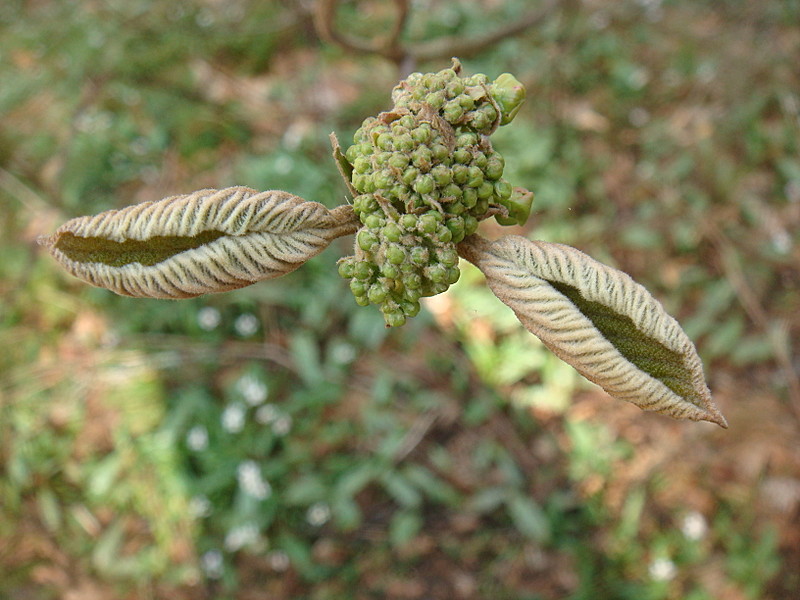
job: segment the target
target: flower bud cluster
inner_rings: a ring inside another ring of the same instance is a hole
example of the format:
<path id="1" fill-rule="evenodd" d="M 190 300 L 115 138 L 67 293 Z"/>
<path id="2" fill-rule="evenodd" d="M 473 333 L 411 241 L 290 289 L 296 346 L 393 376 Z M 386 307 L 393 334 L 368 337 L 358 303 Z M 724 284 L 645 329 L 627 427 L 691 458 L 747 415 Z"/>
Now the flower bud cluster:
<path id="1" fill-rule="evenodd" d="M 452 68 L 429 74 L 413 73 L 392 90 L 393 110 L 366 119 L 354 135 L 354 142 L 344 155 L 352 167 L 351 184 L 357 193 L 352 206 L 362 225 L 356 236 L 355 255 L 340 260 L 339 273 L 350 281 L 350 287 L 359 305 L 379 304 L 388 326 L 399 326 L 419 312 L 419 298 L 441 293 L 459 278 L 456 244 L 476 231 L 479 222 L 493 208 L 515 223 L 527 217 L 517 207 L 520 198 L 503 178 L 504 160 L 493 148 L 488 136 L 500 125 L 510 121 L 524 99 L 524 88 L 507 73 L 491 84 L 482 74 L 462 78 L 457 60 Z"/>

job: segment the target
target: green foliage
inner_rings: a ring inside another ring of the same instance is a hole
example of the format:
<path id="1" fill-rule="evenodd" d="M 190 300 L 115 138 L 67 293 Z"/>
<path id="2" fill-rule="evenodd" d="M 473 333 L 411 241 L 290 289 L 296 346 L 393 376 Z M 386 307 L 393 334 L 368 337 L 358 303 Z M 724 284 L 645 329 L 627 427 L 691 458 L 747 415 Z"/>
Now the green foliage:
<path id="1" fill-rule="evenodd" d="M 728 466 L 691 482 L 662 463 L 656 468 L 671 486 L 697 486 L 716 514 L 693 512 L 680 493 L 660 501 L 658 476 L 643 470 L 626 435 L 647 436 L 594 423 L 567 408 L 578 390 L 582 411 L 590 397 L 574 372 L 518 329 L 510 311 L 471 283 L 478 275 L 468 268 L 442 305 L 429 305 L 444 325 L 434 336 L 427 308 L 401 331 L 386 331 L 380 314 L 353 306 L 334 266 L 337 252 L 325 253 L 278 283 L 178 303 L 133 300 L 76 285 L 38 255 L 32 237 L 65 218 L 206 185 L 236 184 L 288 190 L 334 207 L 345 193 L 330 165 L 327 131 L 355 132 L 364 116 L 387 108 L 385 90 L 399 77 L 387 65 L 319 50 L 296 3 L 244 1 L 219 10 L 206 3 L 146 1 L 86 3 L 11 1 L 0 3 L 0 78 L 0 295 L 0 596 L 43 598 L 67 595 L 58 573 L 97 583 L 108 597 L 198 597 L 197 581 L 215 598 L 248 591 L 272 597 L 351 598 L 356 592 L 387 597 L 392 582 L 442 581 L 442 572 L 473 575 L 473 597 L 711 600 L 723 596 L 713 583 L 724 579 L 742 597 L 760 598 L 789 578 L 775 529 L 754 527 L 755 498 L 725 491 Z M 507 159 L 503 177 L 537 192 L 529 235 L 574 244 L 626 269 L 679 312 L 713 372 L 774 382 L 777 350 L 797 332 L 796 205 L 800 196 L 795 61 L 772 41 L 800 17 L 791 2 L 765 2 L 741 12 L 739 3 L 588 3 L 549 20 L 519 39 L 509 39 L 469 60 L 469 72 L 515 72 L 530 91 L 513 129 L 501 128 L 492 138 Z M 511 22 L 531 3 L 510 0 L 489 15 L 481 2 L 431 2 L 429 11 L 412 11 L 408 39 L 482 31 L 491 20 Z M 385 15 L 347 2 L 339 18 L 357 33 L 370 33 Z M 743 280 L 766 316 L 763 326 L 741 309 Z M 715 36 L 697 33 L 699 22 L 715 24 Z"/>

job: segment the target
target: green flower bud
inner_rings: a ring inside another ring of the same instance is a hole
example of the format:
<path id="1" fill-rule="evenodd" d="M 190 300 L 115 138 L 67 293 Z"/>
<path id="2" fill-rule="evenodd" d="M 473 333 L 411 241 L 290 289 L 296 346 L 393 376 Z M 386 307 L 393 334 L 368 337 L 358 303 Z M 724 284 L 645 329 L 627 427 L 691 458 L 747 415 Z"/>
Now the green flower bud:
<path id="1" fill-rule="evenodd" d="M 387 169 L 383 169 L 373 175 L 373 182 L 377 189 L 386 189 L 391 187 L 394 183 L 395 179 L 391 171 Z"/>
<path id="2" fill-rule="evenodd" d="M 477 191 L 473 188 L 467 188 L 463 190 L 462 203 L 467 209 L 472 209 L 476 205 L 478 198 Z"/>
<path id="3" fill-rule="evenodd" d="M 421 123 L 420 125 L 411 131 L 412 138 L 418 143 L 425 144 L 431 139 L 432 135 L 430 124 L 426 123 Z"/>
<path id="4" fill-rule="evenodd" d="M 484 112 L 474 111 L 469 114 L 469 125 L 478 131 L 483 131 L 487 129 L 491 126 L 492 122 Z"/>
<path id="5" fill-rule="evenodd" d="M 477 230 L 479 222 L 474 216 L 470 215 L 465 217 L 465 236 L 472 235 Z"/>
<path id="6" fill-rule="evenodd" d="M 353 295 L 357 297 L 366 295 L 367 288 L 367 284 L 364 282 L 356 279 L 352 279 L 350 283 L 350 288 Z"/>
<path id="7" fill-rule="evenodd" d="M 421 145 L 412 152 L 411 158 L 414 165 L 424 172 L 427 172 L 430 168 L 432 161 L 432 152 L 427 146 Z"/>
<path id="8" fill-rule="evenodd" d="M 400 126 L 407 128 L 409 131 L 415 127 L 416 123 L 415 117 L 407 114 L 402 116 L 397 122 Z"/>
<path id="9" fill-rule="evenodd" d="M 472 159 L 472 154 L 467 149 L 463 148 L 457 148 L 453 153 L 453 161 L 460 164 L 465 164 L 469 163 Z"/>
<path id="10" fill-rule="evenodd" d="M 460 270 L 456 267 L 448 267 L 446 271 L 446 282 L 451 285 L 455 283 L 459 280 L 460 276 Z"/>
<path id="11" fill-rule="evenodd" d="M 364 224 L 371 229 L 379 229 L 385 225 L 385 219 L 375 214 L 371 214 L 366 217 Z"/>
<path id="12" fill-rule="evenodd" d="M 532 203 L 535 195 L 531 192 L 522 188 L 515 188 L 512 193 L 507 205 L 511 214 L 514 216 L 520 225 L 523 225 L 529 217 L 531 210 Z"/>
<path id="13" fill-rule="evenodd" d="M 360 306 L 368 306 L 370 303 L 368 297 L 365 295 L 355 295 L 355 299 L 356 303 Z"/>
<path id="14" fill-rule="evenodd" d="M 518 220 L 514 217 L 505 217 L 499 214 L 495 215 L 495 220 L 499 225 L 504 226 L 510 226 L 519 225 Z"/>
<path id="15" fill-rule="evenodd" d="M 358 261 L 354 266 L 354 275 L 356 279 L 361 280 L 367 280 L 373 277 L 375 267 L 371 262 L 367 261 Z"/>
<path id="16" fill-rule="evenodd" d="M 469 177 L 469 169 L 466 165 L 462 164 L 455 164 L 452 168 L 453 180 L 455 183 L 461 185 L 467 182 Z"/>
<path id="17" fill-rule="evenodd" d="M 424 101 L 436 110 L 441 109 L 444 104 L 445 100 L 445 95 L 443 91 L 437 91 L 427 95 Z"/>
<path id="18" fill-rule="evenodd" d="M 459 78 L 449 81 L 446 87 L 446 92 L 449 97 L 453 97 L 460 96 L 464 91 L 464 85 L 461 79 Z"/>
<path id="19" fill-rule="evenodd" d="M 402 234 L 402 230 L 397 224 L 393 222 L 389 222 L 381 231 L 384 238 L 391 242 L 398 242 Z"/>
<path id="20" fill-rule="evenodd" d="M 446 199 L 455 200 L 461 198 L 463 194 L 462 188 L 453 183 L 450 183 L 441 190 L 440 195 L 442 199 Z"/>
<path id="21" fill-rule="evenodd" d="M 446 281 L 447 277 L 447 268 L 439 264 L 435 264 L 425 269 L 425 273 L 428 278 L 432 281 L 436 283 L 442 283 Z"/>
<path id="22" fill-rule="evenodd" d="M 402 280 L 404 285 L 406 289 L 414 290 L 419 289 L 422 285 L 422 276 L 418 273 L 415 272 L 404 275 Z"/>
<path id="23" fill-rule="evenodd" d="M 511 196 L 513 191 L 512 187 L 508 182 L 504 180 L 494 182 L 494 196 L 498 198 L 501 203 L 505 203 Z"/>
<path id="24" fill-rule="evenodd" d="M 526 91 L 523 85 L 512 75 L 508 73 L 503 73 L 493 83 L 490 89 L 493 98 L 501 108 L 502 114 L 501 121 L 501 125 L 505 125 L 511 122 L 519 111 L 525 99 Z"/>
<path id="25" fill-rule="evenodd" d="M 371 303 L 378 304 L 382 303 L 386 299 L 388 292 L 385 286 L 379 283 L 374 283 L 376 284 L 371 285 L 368 292 L 368 298 Z"/>
<path id="26" fill-rule="evenodd" d="M 488 160 L 487 155 L 483 152 L 478 152 L 473 155 L 473 158 L 470 164 L 472 166 L 476 166 L 482 170 L 486 167 Z"/>
<path id="27" fill-rule="evenodd" d="M 389 152 L 381 152 L 374 155 L 374 164 L 378 167 L 386 166 L 393 155 L 393 153 Z"/>
<path id="28" fill-rule="evenodd" d="M 415 191 L 421 194 L 430 194 L 434 189 L 436 185 L 434 178 L 430 174 L 426 174 L 419 177 L 415 181 L 413 186 Z"/>
<path id="29" fill-rule="evenodd" d="M 363 156 L 358 156 L 355 160 L 352 164 L 353 164 L 353 169 L 356 174 L 363 174 L 367 172 L 371 167 L 371 161 Z M 354 146 L 351 146 L 352 149 Z"/>
<path id="30" fill-rule="evenodd" d="M 462 202 L 456 201 L 448 205 L 447 209 L 449 213 L 455 215 L 459 215 L 465 212 L 466 208 Z"/>
<path id="31" fill-rule="evenodd" d="M 381 267 L 381 274 L 385 277 L 389 279 L 395 280 L 400 277 L 400 271 L 397 266 L 390 263 L 384 263 Z"/>
<path id="32" fill-rule="evenodd" d="M 372 231 L 368 229 L 362 229 L 358 232 L 357 239 L 357 243 L 361 249 L 368 252 L 373 250 L 378 244 L 378 239 L 376 235 Z"/>
<path id="33" fill-rule="evenodd" d="M 476 188 L 483 184 L 484 180 L 483 173 L 479 167 L 475 166 L 471 166 L 469 169 L 469 173 L 468 180 L 466 184 L 470 187 Z"/>
<path id="34" fill-rule="evenodd" d="M 482 198 L 484 199 L 479 199 L 476 203 L 475 207 L 471 211 L 474 215 L 479 216 L 484 215 L 487 211 L 489 207 L 489 198 Z"/>
<path id="35" fill-rule="evenodd" d="M 406 185 L 412 185 L 419 176 L 421 171 L 415 167 L 408 167 L 403 173 L 401 179 Z"/>
<path id="36" fill-rule="evenodd" d="M 400 224 L 404 229 L 408 231 L 412 231 L 416 229 L 417 223 L 417 219 L 416 215 L 410 214 L 403 214 L 400 218 Z"/>
<path id="37" fill-rule="evenodd" d="M 453 100 L 446 103 L 443 110 L 443 118 L 450 123 L 456 123 L 464 116 L 464 109 L 457 100 Z"/>
<path id="38" fill-rule="evenodd" d="M 405 315 L 410 318 L 414 317 L 419 313 L 420 309 L 420 303 L 416 301 L 400 301 L 400 307 Z"/>
<path id="39" fill-rule="evenodd" d="M 495 189 L 493 184 L 488 181 L 484 181 L 477 189 L 477 194 L 479 199 L 487 199 L 492 197 Z"/>
<path id="40" fill-rule="evenodd" d="M 474 133 L 470 132 L 466 132 L 459 134 L 456 140 L 456 146 L 461 147 L 465 147 L 477 145 L 479 140 L 478 135 Z"/>
<path id="41" fill-rule="evenodd" d="M 454 248 L 451 247 L 439 248 L 436 253 L 438 259 L 440 263 L 446 267 L 452 267 L 458 264 L 459 260 L 457 252 Z"/>
<path id="42" fill-rule="evenodd" d="M 422 288 L 412 289 L 407 287 L 402 295 L 410 302 L 415 302 L 425 295 Z M 413 314 L 408 316 L 414 316 Z"/>
<path id="43" fill-rule="evenodd" d="M 363 174 L 359 174 L 354 172 L 352 178 L 352 183 L 354 188 L 358 191 L 362 193 L 366 193 L 368 186 L 370 182 L 368 176 Z"/>
<path id="44" fill-rule="evenodd" d="M 388 161 L 388 165 L 396 169 L 405 169 L 408 165 L 410 160 L 408 156 L 405 154 L 394 152 Z"/>
<path id="45" fill-rule="evenodd" d="M 398 327 L 403 325 L 406 321 L 406 316 L 402 312 L 398 310 L 399 311 L 388 312 L 384 313 L 385 324 L 390 327 Z"/>
<path id="46" fill-rule="evenodd" d="M 436 186 L 442 187 L 447 186 L 452 180 L 452 173 L 451 169 L 443 165 L 437 165 L 431 169 L 430 174 L 435 182 Z"/>
<path id="47" fill-rule="evenodd" d="M 432 234 L 438 228 L 439 224 L 435 217 L 430 212 L 418 218 L 418 225 L 422 232 L 429 234 Z"/>
<path id="48" fill-rule="evenodd" d="M 403 248 L 396 244 L 391 244 L 386 251 L 386 258 L 390 263 L 395 265 L 399 265 L 404 262 L 406 257 Z"/>
<path id="49" fill-rule="evenodd" d="M 382 133 L 377 137 L 376 142 L 376 147 L 380 149 L 385 151 L 389 151 L 393 149 L 393 136 L 388 133 Z"/>
<path id="50" fill-rule="evenodd" d="M 412 151 L 416 145 L 415 142 L 410 134 L 406 134 L 395 137 L 394 142 L 394 147 L 397 152 L 401 152 L 406 153 Z"/>
<path id="51" fill-rule="evenodd" d="M 431 295 L 436 295 L 448 290 L 449 284 L 444 281 L 442 282 L 438 282 L 433 285 L 431 289 Z"/>
<path id="52" fill-rule="evenodd" d="M 428 249 L 424 247 L 417 246 L 410 249 L 410 259 L 412 263 L 419 266 L 423 266 L 427 264 L 430 258 L 430 254 Z"/>
<path id="53" fill-rule="evenodd" d="M 434 234 L 437 240 L 443 243 L 448 243 L 452 241 L 453 235 L 449 228 L 441 224 Z"/>
<path id="54" fill-rule="evenodd" d="M 501 155 L 497 153 L 493 153 L 488 159 L 484 168 L 484 173 L 488 179 L 497 180 L 502 176 L 504 169 L 504 160 Z"/>
<path id="55" fill-rule="evenodd" d="M 353 277 L 354 269 L 354 262 L 352 257 L 348 257 L 339 261 L 338 268 L 338 273 L 342 278 L 349 279 Z"/>
<path id="56" fill-rule="evenodd" d="M 349 147 L 345 152 L 345 157 L 351 165 L 355 166 L 355 162 L 360 156 L 359 150 L 358 148 L 358 144 L 355 143 Z"/>
<path id="57" fill-rule="evenodd" d="M 436 161 L 441 162 L 445 162 L 449 163 L 448 159 L 450 155 L 450 151 L 448 149 L 445 145 L 440 143 L 435 143 L 431 147 L 432 158 Z"/>
<path id="58" fill-rule="evenodd" d="M 474 107 L 474 100 L 470 96 L 466 95 L 462 95 L 458 97 L 458 101 L 462 108 L 466 111 L 471 111 Z"/>
<path id="59" fill-rule="evenodd" d="M 446 227 L 451 231 L 454 240 L 461 235 L 461 239 L 463 239 L 464 230 L 464 219 L 460 217 L 454 217 L 446 220 Z"/>
<path id="60" fill-rule="evenodd" d="M 490 125 L 494 123 L 497 118 L 498 114 L 496 109 L 491 104 L 487 104 L 481 107 L 480 107 L 479 111 L 484 114 L 489 121 Z"/>

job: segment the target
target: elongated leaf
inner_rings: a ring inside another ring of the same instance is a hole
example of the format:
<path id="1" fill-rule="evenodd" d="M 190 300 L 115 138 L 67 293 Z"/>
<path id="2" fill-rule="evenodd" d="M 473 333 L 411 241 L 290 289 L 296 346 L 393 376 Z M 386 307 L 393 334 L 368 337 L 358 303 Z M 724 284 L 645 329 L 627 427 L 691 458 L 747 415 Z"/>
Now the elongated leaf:
<path id="1" fill-rule="evenodd" d="M 661 304 L 625 273 L 602 264 L 570 246 L 529 240 L 518 236 L 507 236 L 492 242 L 473 235 L 459 245 L 459 253 L 482 270 L 494 294 L 512 309 L 525 327 L 537 336 L 556 354 L 616 398 L 630 402 L 645 410 L 654 410 L 674 417 L 709 421 L 727 428 L 727 423 L 712 401 L 703 373 L 702 365 L 694 346 L 676 321 L 666 313 Z"/>
<path id="2" fill-rule="evenodd" d="M 330 212 L 325 206 L 279 191 L 258 192 L 244 187 L 232 187 L 220 190 L 209 189 L 70 220 L 49 237 L 39 239 L 69 272 L 90 284 L 109 289 L 121 295 L 157 298 L 183 298 L 234 289 L 289 273 L 320 252 L 335 238 L 354 232 L 359 223 L 347 205 Z"/>

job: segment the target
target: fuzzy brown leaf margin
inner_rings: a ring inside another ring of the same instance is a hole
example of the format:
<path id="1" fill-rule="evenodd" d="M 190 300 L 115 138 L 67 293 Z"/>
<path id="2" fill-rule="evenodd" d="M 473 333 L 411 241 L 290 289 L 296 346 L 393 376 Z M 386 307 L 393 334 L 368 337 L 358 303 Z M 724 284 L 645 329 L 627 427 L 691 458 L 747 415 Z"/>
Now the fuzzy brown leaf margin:
<path id="1" fill-rule="evenodd" d="M 232 187 L 220 190 L 208 189 L 70 220 L 50 236 L 39 240 L 68 272 L 87 282 L 127 296 L 178 299 L 235 289 L 289 273 L 326 248 L 333 239 L 356 232 L 359 222 L 348 205 L 330 211 L 324 206 L 281 191 L 260 192 L 246 187 Z"/>
<path id="2" fill-rule="evenodd" d="M 531 240 L 518 236 L 507 236 L 491 242 L 473 234 L 458 246 L 460 255 L 477 266 L 484 274 L 493 293 L 513 310 L 523 325 L 557 355 L 616 398 L 630 402 L 642 408 L 682 419 L 706 420 L 727 428 L 727 422 L 713 403 L 696 349 L 675 319 L 668 315 L 661 304 L 625 273 L 602 264 L 570 246 Z"/>

